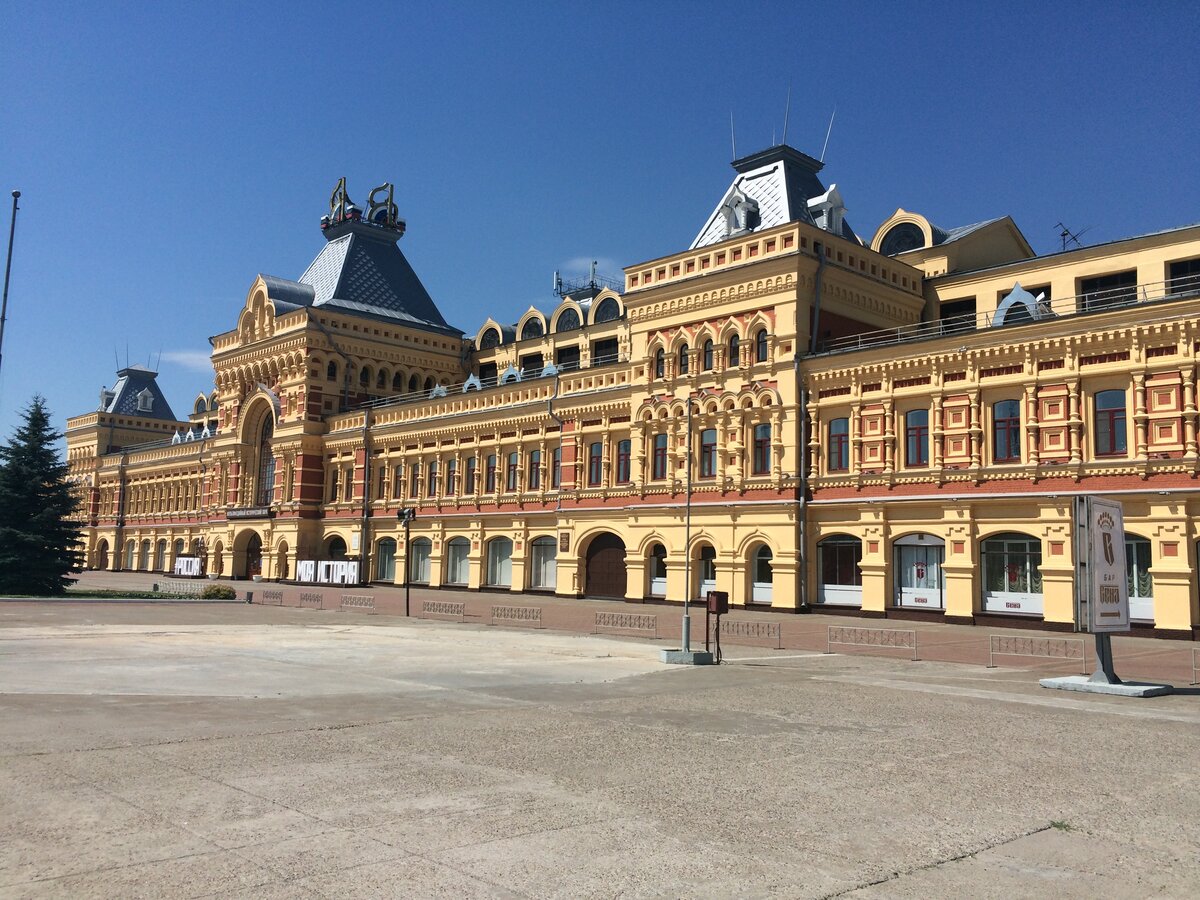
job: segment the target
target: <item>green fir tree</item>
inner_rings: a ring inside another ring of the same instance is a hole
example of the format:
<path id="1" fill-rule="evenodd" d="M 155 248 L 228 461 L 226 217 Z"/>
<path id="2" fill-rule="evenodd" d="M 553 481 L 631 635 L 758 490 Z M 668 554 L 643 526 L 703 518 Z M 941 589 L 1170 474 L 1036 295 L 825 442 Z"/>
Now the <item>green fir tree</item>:
<path id="1" fill-rule="evenodd" d="M 74 580 L 69 575 L 80 571 L 81 557 L 75 499 L 67 482 L 68 466 L 61 460 L 57 443 L 63 435 L 53 430 L 43 397 L 36 396 L 23 414 L 24 421 L 11 440 L 0 446 L 0 593 L 8 595 L 61 595 Z"/>

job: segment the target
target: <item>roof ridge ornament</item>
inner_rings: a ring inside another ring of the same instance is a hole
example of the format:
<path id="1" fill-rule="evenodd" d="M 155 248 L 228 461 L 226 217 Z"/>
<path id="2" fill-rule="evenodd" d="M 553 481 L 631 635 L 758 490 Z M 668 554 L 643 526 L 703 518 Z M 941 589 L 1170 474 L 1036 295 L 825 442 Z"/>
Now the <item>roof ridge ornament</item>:
<path id="1" fill-rule="evenodd" d="M 368 210 L 365 217 L 361 208 L 350 199 L 346 186 L 346 178 L 342 176 L 337 183 L 330 197 L 329 213 L 321 219 L 322 232 L 347 223 L 362 223 L 391 231 L 402 237 L 406 227 L 405 221 L 398 216 L 398 210 L 394 202 L 394 185 L 387 181 L 370 191 Z"/>

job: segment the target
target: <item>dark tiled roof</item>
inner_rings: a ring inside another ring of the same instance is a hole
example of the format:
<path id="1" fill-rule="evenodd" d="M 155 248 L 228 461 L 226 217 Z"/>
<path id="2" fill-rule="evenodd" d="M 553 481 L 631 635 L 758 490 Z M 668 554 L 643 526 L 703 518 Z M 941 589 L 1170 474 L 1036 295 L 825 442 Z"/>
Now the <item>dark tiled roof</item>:
<path id="1" fill-rule="evenodd" d="M 396 234 L 361 222 L 330 229 L 328 243 L 296 283 L 313 291 L 312 307 L 329 307 L 372 318 L 397 321 L 422 329 L 456 335 L 462 333 L 448 324 L 396 243 Z M 285 302 L 295 302 L 292 296 Z"/>
<path id="2" fill-rule="evenodd" d="M 156 382 L 157 373 L 145 367 L 134 365 L 117 371 L 118 379 L 112 390 L 113 398 L 102 410 L 107 413 L 142 417 L 170 421 L 178 421 Z M 144 391 L 149 391 L 151 406 L 149 411 L 139 410 L 138 397 Z"/>

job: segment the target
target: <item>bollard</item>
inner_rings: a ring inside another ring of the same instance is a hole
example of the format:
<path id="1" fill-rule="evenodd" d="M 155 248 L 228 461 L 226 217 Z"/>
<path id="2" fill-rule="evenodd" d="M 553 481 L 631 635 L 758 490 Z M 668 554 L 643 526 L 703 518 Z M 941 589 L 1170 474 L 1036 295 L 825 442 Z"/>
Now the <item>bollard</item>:
<path id="1" fill-rule="evenodd" d="M 156 582 L 152 584 L 152 592 L 154 593 L 158 593 L 159 591 L 159 583 Z"/>
<path id="2" fill-rule="evenodd" d="M 246 600 L 247 604 L 252 604 L 253 600 L 253 591 L 248 590 L 246 594 Z"/>

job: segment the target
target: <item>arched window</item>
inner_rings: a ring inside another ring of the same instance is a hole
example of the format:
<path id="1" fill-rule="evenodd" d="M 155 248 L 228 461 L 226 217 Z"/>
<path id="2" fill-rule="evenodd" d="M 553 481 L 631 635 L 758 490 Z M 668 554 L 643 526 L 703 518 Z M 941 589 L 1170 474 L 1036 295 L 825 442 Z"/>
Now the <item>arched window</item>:
<path id="1" fill-rule="evenodd" d="M 1130 616 L 1131 620 L 1154 622 L 1153 593 L 1153 580 L 1150 571 L 1151 561 L 1151 544 L 1149 540 L 1126 532 L 1125 549 Z"/>
<path id="2" fill-rule="evenodd" d="M 425 379 L 424 386 L 424 391 L 432 391 L 436 384 L 435 380 L 431 375 Z"/>
<path id="3" fill-rule="evenodd" d="M 392 390 L 398 392 L 404 390 L 404 378 L 402 372 L 397 371 L 392 378 Z"/>
<path id="4" fill-rule="evenodd" d="M 1110 390 L 1097 393 L 1094 398 L 1095 416 L 1095 455 L 1100 456 L 1124 456 L 1127 451 L 1126 426 L 1126 399 L 1125 392 L 1121 390 Z"/>
<path id="5" fill-rule="evenodd" d="M 652 450 L 652 478 L 656 480 L 665 479 L 667 475 L 668 461 L 668 436 L 664 434 L 654 435 Z"/>
<path id="6" fill-rule="evenodd" d="M 828 429 L 828 443 L 827 470 L 831 472 L 840 471 L 847 471 L 849 467 L 849 418 L 836 418 L 830 421 Z"/>
<path id="7" fill-rule="evenodd" d="M 993 461 L 998 463 L 1011 462 L 1020 462 L 1021 456 L 1020 403 L 1016 400 L 1002 400 L 993 404 Z"/>
<path id="8" fill-rule="evenodd" d="M 376 544 L 376 580 L 391 582 L 395 581 L 395 560 L 397 544 L 393 538 L 383 538 Z"/>
<path id="9" fill-rule="evenodd" d="M 696 596 L 702 599 L 706 597 L 708 592 L 716 590 L 717 571 L 716 562 L 716 550 L 710 545 L 704 544 L 699 547 L 697 556 L 696 575 L 698 583 Z"/>
<path id="10" fill-rule="evenodd" d="M 487 328 L 480 337 L 479 350 L 487 350 L 495 348 L 500 345 L 501 336 L 499 330 L 492 328 Z"/>
<path id="11" fill-rule="evenodd" d="M 731 368 L 736 367 L 740 364 L 740 338 L 736 333 L 729 338 L 727 366 Z"/>
<path id="12" fill-rule="evenodd" d="M 906 440 L 906 449 L 905 466 L 910 467 L 920 467 L 927 466 L 929 462 L 929 412 L 926 408 L 908 411 L 905 416 Z"/>
<path id="13" fill-rule="evenodd" d="M 750 599 L 754 602 L 769 603 L 773 600 L 773 574 L 772 563 L 773 555 L 771 549 L 765 544 L 759 546 L 752 558 L 752 572 L 751 595 Z"/>
<path id="14" fill-rule="evenodd" d="M 656 352 L 654 357 L 655 361 L 654 366 L 655 377 L 660 379 L 664 377 L 665 371 L 665 351 L 660 347 Z"/>
<path id="15" fill-rule="evenodd" d="M 451 585 L 467 585 L 469 577 L 469 557 L 470 543 L 467 538 L 455 537 L 447 543 L 445 583 Z"/>
<path id="16" fill-rule="evenodd" d="M 418 374 L 414 373 L 410 375 L 408 383 L 408 393 L 416 393 L 420 388 L 420 379 Z"/>
<path id="17" fill-rule="evenodd" d="M 367 387 L 370 385 L 371 377 L 371 369 L 367 366 L 363 366 L 359 373 L 359 384 L 363 387 Z"/>
<path id="18" fill-rule="evenodd" d="M 487 559 L 486 582 L 487 586 L 504 587 L 511 587 L 511 571 L 512 541 L 504 537 L 497 537 L 487 543 Z"/>
<path id="19" fill-rule="evenodd" d="M 562 311 L 557 320 L 555 332 L 560 333 L 579 329 L 581 326 L 581 322 L 579 314 L 573 307 L 568 307 Z"/>
<path id="20" fill-rule="evenodd" d="M 649 560 L 650 596 L 665 597 L 667 590 L 667 572 L 666 559 L 667 555 L 665 547 L 660 543 L 655 543 L 650 547 Z"/>
<path id="21" fill-rule="evenodd" d="M 615 320 L 619 318 L 621 313 L 619 305 L 615 298 L 611 297 L 606 297 L 599 304 L 595 312 L 593 321 L 597 324 Z"/>
<path id="22" fill-rule="evenodd" d="M 332 381 L 337 381 L 338 367 L 336 361 L 330 361 L 327 366 L 326 373 L 327 380 Z"/>
<path id="23" fill-rule="evenodd" d="M 530 588 L 553 590 L 556 586 L 556 566 L 557 540 L 553 537 L 545 536 L 534 539 L 531 544 L 531 559 Z"/>
<path id="24" fill-rule="evenodd" d="M 689 364 L 690 348 L 686 343 L 679 348 L 678 355 L 678 370 L 680 374 L 688 374 L 689 370 Z"/>
<path id="25" fill-rule="evenodd" d="M 428 584 L 430 580 L 431 542 L 428 538 L 417 538 L 411 542 L 410 548 L 409 573 L 410 583 Z"/>
<path id="26" fill-rule="evenodd" d="M 1021 533 L 1005 533 L 985 539 L 981 544 L 984 595 L 982 604 L 984 611 L 1012 614 L 1041 614 L 1043 610 L 1043 592 L 1040 568 L 1042 558 L 1040 540 Z"/>
<path id="27" fill-rule="evenodd" d="M 849 535 L 834 535 L 821 541 L 818 545 L 818 581 L 817 602 L 831 605 L 862 606 L 862 579 L 860 567 L 862 555 L 862 544 L 860 539 Z"/>
<path id="28" fill-rule="evenodd" d="M 766 362 L 768 358 L 768 337 L 766 329 L 760 329 L 755 336 L 755 354 L 756 362 Z"/>
<path id="29" fill-rule="evenodd" d="M 256 506 L 269 506 L 273 501 L 275 482 L 276 462 L 271 443 L 273 432 L 274 420 L 272 415 L 268 413 L 265 417 L 260 433 L 257 447 L 258 457 L 258 474 L 256 500 Z"/>
<path id="30" fill-rule="evenodd" d="M 702 366 L 704 371 L 711 371 L 714 366 L 714 345 L 712 340 L 706 340 L 703 345 L 702 354 Z"/>
<path id="31" fill-rule="evenodd" d="M 347 547 L 344 539 L 335 535 L 328 542 L 326 546 L 326 552 L 328 560 L 341 560 L 345 559 L 347 552 Z"/>
<path id="32" fill-rule="evenodd" d="M 770 473 L 771 459 L 770 460 L 771 427 L 769 423 L 754 425 L 752 452 L 752 474 L 759 475 L 765 475 Z"/>
<path id="33" fill-rule="evenodd" d="M 522 341 L 542 337 L 544 333 L 544 327 L 541 319 L 535 316 L 528 319 L 522 327 L 521 336 Z"/>
<path id="34" fill-rule="evenodd" d="M 125 570 L 133 570 L 135 566 L 136 542 L 131 539 L 126 542 L 126 548 L 124 566 Z"/>
<path id="35" fill-rule="evenodd" d="M 513 451 L 508 454 L 506 473 L 506 490 L 509 492 L 514 492 L 518 490 L 519 484 L 519 475 L 520 463 L 519 452 Z"/>
<path id="36" fill-rule="evenodd" d="M 197 399 L 194 408 L 194 414 L 201 414 L 207 411 L 207 406 L 205 398 L 202 396 Z"/>
<path id="37" fill-rule="evenodd" d="M 382 369 L 377 373 L 376 384 L 376 388 L 380 390 L 385 389 L 387 385 L 387 371 Z"/>
<path id="38" fill-rule="evenodd" d="M 716 429 L 705 429 L 701 431 L 699 447 L 700 463 L 699 477 L 704 478 L 715 477 L 717 460 L 717 434 Z"/>

